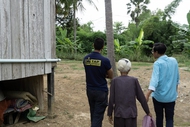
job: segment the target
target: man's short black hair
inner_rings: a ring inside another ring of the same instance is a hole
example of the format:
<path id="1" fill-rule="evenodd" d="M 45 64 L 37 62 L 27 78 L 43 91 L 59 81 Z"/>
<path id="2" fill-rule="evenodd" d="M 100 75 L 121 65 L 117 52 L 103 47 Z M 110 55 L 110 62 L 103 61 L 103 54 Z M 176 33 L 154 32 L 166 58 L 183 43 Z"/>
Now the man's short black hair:
<path id="1" fill-rule="evenodd" d="M 94 46 L 95 50 L 99 50 L 103 49 L 104 44 L 104 40 L 101 38 L 96 38 L 94 42 Z"/>
<path id="2" fill-rule="evenodd" d="M 153 52 L 156 52 L 157 50 L 158 54 L 165 54 L 167 48 L 165 44 L 161 43 L 155 43 L 153 46 Z"/>

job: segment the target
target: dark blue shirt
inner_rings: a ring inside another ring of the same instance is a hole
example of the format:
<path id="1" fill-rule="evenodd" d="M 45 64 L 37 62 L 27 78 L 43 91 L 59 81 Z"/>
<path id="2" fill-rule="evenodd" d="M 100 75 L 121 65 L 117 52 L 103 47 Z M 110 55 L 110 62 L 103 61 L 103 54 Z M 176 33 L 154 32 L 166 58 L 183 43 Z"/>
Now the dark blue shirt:
<path id="1" fill-rule="evenodd" d="M 87 89 L 98 90 L 104 91 L 108 91 L 107 83 L 106 79 L 107 71 L 111 69 L 111 65 L 109 59 L 101 55 L 101 54 L 97 52 L 93 52 L 84 57 L 83 62 L 85 70 L 86 76 L 86 81 Z"/>

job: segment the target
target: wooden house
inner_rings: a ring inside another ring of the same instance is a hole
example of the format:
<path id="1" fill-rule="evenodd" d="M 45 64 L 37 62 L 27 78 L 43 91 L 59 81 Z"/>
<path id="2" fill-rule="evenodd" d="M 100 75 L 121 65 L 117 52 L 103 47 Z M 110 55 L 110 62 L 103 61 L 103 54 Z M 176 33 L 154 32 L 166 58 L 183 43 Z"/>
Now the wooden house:
<path id="1" fill-rule="evenodd" d="M 0 89 L 4 90 L 27 91 L 34 95 L 38 100 L 40 109 L 44 109 L 44 101 L 43 103 L 44 95 L 44 90 L 48 95 L 48 110 L 51 111 L 51 106 L 54 96 L 54 68 L 56 65 L 56 63 L 61 60 L 56 58 L 55 25 L 55 0 L 0 0 Z M 46 92 L 44 89 L 44 76 L 47 76 L 48 87 Z"/>

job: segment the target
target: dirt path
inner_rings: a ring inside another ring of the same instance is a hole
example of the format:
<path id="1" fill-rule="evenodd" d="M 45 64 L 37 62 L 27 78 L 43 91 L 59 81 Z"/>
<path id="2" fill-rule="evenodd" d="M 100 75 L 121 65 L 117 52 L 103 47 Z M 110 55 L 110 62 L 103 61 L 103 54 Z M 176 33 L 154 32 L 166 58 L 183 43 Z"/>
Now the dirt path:
<path id="1" fill-rule="evenodd" d="M 31 126 L 40 127 L 49 127 L 47 126 L 56 127 L 90 127 L 89 108 L 86 95 L 85 87 L 86 89 L 85 82 L 85 75 L 83 66 L 81 61 L 63 61 L 58 64 L 55 71 L 55 102 L 53 105 L 53 116 L 56 118 L 47 118 L 36 123 L 31 122 L 25 124 L 21 123 L 10 126 L 11 127 L 33 127 Z M 180 69 L 180 80 L 181 78 L 179 89 L 179 97 L 177 100 L 175 112 L 175 126 L 181 126 L 186 127 L 190 126 L 190 97 L 189 98 L 190 92 L 190 72 L 183 70 L 185 69 Z M 138 78 L 141 85 L 142 89 L 146 92 L 149 82 L 152 70 L 152 64 L 149 66 L 137 66 L 131 65 L 133 66 L 131 72 L 128 74 Z M 142 119 L 145 114 L 138 102 L 137 101 L 138 107 L 138 127 L 141 127 Z M 112 127 L 108 122 L 106 114 L 105 115 L 103 123 L 103 127 Z M 153 108 L 151 98 L 148 103 L 154 118 L 155 116 Z M 43 115 L 47 115 L 47 106 L 44 111 L 39 111 L 39 114 Z M 45 94 L 45 103 L 47 103 L 47 98 Z"/>

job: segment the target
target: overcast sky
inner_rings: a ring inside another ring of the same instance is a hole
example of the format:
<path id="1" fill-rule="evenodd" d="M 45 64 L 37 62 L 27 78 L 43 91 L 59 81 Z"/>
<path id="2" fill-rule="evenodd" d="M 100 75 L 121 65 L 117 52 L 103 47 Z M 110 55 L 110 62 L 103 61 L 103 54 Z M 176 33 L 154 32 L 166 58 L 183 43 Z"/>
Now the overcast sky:
<path id="1" fill-rule="evenodd" d="M 82 12 L 78 12 L 76 16 L 80 19 L 80 23 L 83 24 L 88 22 L 91 21 L 94 23 L 94 29 L 95 31 L 99 30 L 104 31 L 105 29 L 105 6 L 104 1 L 106 0 L 94 0 L 95 3 L 98 8 L 98 11 L 92 6 L 85 2 L 83 2 L 85 8 L 87 9 Z M 127 8 L 126 4 L 130 1 L 128 0 L 112 0 L 112 6 L 113 22 L 123 22 L 123 23 L 126 27 L 128 23 L 131 19 L 127 14 Z M 184 24 L 188 24 L 187 22 L 186 15 L 189 11 L 190 10 L 189 6 L 190 4 L 190 0 L 181 0 L 183 1 L 179 3 L 181 4 L 177 7 L 176 12 L 174 16 L 172 16 L 172 20 L 179 23 Z M 150 0 L 151 2 L 148 6 L 150 10 L 155 11 L 153 10 L 159 9 L 164 10 L 165 7 L 173 1 L 174 0 Z"/>

